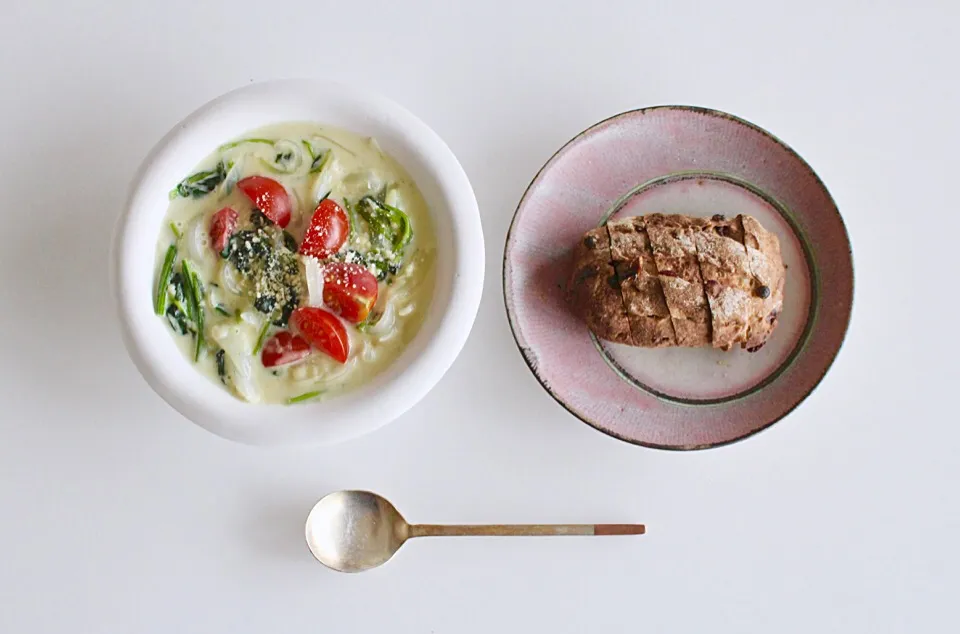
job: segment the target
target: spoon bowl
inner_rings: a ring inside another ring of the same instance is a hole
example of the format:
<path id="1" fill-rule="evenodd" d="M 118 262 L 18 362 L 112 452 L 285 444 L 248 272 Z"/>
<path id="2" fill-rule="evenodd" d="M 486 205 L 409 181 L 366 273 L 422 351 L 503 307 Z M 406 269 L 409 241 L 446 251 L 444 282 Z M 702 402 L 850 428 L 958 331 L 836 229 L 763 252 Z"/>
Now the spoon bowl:
<path id="1" fill-rule="evenodd" d="M 325 496 L 314 507 L 308 516 L 306 524 L 306 541 L 313 555 L 323 564 L 333 569 L 344 572 L 357 572 L 381 565 L 391 558 L 409 536 L 409 525 L 390 502 L 378 495 L 365 491 L 339 491 Z"/>

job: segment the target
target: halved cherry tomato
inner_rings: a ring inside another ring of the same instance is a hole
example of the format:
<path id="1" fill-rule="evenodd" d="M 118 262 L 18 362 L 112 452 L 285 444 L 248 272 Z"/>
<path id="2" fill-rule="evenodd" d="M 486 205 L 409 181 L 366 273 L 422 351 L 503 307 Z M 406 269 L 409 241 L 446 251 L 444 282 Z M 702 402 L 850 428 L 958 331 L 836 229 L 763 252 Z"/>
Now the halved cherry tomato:
<path id="1" fill-rule="evenodd" d="M 209 232 L 212 247 L 215 252 L 219 253 L 223 252 L 229 239 L 236 230 L 238 224 L 239 216 L 237 212 L 229 207 L 225 207 L 216 212 L 213 216 L 211 222 Z"/>
<path id="2" fill-rule="evenodd" d="M 337 252 L 348 238 L 349 230 L 349 222 L 346 214 L 342 207 L 333 200 L 326 198 L 319 203 L 313 215 L 300 248 L 300 254 L 313 256 L 322 260 Z"/>
<path id="3" fill-rule="evenodd" d="M 291 205 L 289 197 L 283 186 L 275 180 L 261 176 L 249 176 L 237 182 L 237 188 L 245 194 L 265 216 L 282 228 L 286 227 L 290 221 L 291 215 Z"/>
<path id="4" fill-rule="evenodd" d="M 350 323 L 358 323 L 366 319 L 378 297 L 378 283 L 376 277 L 366 268 L 355 263 L 334 262 L 324 268 L 323 302 L 334 312 Z"/>
<path id="5" fill-rule="evenodd" d="M 264 367 L 273 367 L 285 365 L 301 360 L 311 353 L 310 343 L 302 337 L 287 331 L 281 331 L 272 337 L 264 344 L 261 354 L 261 360 Z"/>
<path id="6" fill-rule="evenodd" d="M 322 308 L 305 306 L 297 308 L 291 315 L 290 324 L 304 338 L 313 346 L 324 352 L 340 363 L 345 363 L 349 354 L 349 340 L 344 326 L 336 316 Z"/>

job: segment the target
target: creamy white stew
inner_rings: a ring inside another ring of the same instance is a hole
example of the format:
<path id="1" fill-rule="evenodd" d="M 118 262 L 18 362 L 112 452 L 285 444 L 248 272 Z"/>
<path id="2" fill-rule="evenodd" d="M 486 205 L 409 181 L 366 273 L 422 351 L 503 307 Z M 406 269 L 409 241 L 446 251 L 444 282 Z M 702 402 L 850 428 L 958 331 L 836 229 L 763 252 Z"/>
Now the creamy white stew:
<path id="1" fill-rule="evenodd" d="M 262 128 L 221 146 L 170 192 L 170 206 L 158 241 L 154 309 L 166 321 L 179 347 L 201 373 L 250 403 L 296 403 L 326 398 L 367 381 L 397 357 L 422 324 L 433 291 L 435 243 L 433 229 L 424 199 L 405 170 L 370 138 L 312 123 L 285 123 Z"/>

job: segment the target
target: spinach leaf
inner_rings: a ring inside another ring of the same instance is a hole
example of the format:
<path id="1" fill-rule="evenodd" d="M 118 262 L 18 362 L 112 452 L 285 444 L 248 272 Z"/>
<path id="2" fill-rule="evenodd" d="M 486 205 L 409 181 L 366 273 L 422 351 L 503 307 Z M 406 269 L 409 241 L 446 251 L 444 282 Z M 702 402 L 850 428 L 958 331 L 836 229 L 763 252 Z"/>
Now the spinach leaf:
<path id="1" fill-rule="evenodd" d="M 176 245 L 171 245 L 168 249 L 160 271 L 154 302 L 155 313 L 162 316 L 166 311 L 168 291 L 168 287 L 170 283 L 173 265 L 177 255 L 177 249 Z"/>
<path id="2" fill-rule="evenodd" d="M 180 335 L 185 335 L 188 331 L 187 317 L 178 305 L 174 303 L 172 303 L 167 307 L 165 315 L 172 329 Z"/>
<path id="3" fill-rule="evenodd" d="M 372 241 L 391 251 L 399 257 L 411 240 L 413 235 L 412 226 L 406 213 L 369 195 L 362 198 L 356 205 L 358 213 L 366 220 L 371 232 Z"/>
<path id="4" fill-rule="evenodd" d="M 221 160 L 214 169 L 198 172 L 189 176 L 179 183 L 169 194 L 169 198 L 173 200 L 178 197 L 188 198 L 189 197 L 198 198 L 210 193 L 226 178 L 226 167 Z"/>
<path id="5" fill-rule="evenodd" d="M 273 322 L 274 325 L 278 327 L 285 328 L 288 324 L 293 311 L 297 308 L 300 302 L 299 294 L 296 290 L 291 288 L 289 291 L 289 297 L 286 303 L 280 308 L 279 315 Z"/>
<path id="6" fill-rule="evenodd" d="M 225 352 L 223 349 L 219 349 L 216 353 L 215 358 L 217 370 L 218 375 L 222 383 L 226 384 L 226 367 Z"/>

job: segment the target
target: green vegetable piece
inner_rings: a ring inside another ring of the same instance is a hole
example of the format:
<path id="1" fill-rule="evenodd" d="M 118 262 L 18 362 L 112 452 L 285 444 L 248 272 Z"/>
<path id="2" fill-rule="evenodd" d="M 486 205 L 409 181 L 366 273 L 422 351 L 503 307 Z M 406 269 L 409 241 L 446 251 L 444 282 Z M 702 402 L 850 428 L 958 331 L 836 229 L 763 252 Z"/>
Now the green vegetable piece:
<path id="1" fill-rule="evenodd" d="M 183 237 L 182 236 L 182 232 L 179 230 L 174 222 L 170 222 L 170 228 L 176 239 L 178 240 Z"/>
<path id="2" fill-rule="evenodd" d="M 177 185 L 169 194 L 170 201 L 178 197 L 189 197 L 198 198 L 210 193 L 226 178 L 226 168 L 221 160 L 213 170 L 209 170 L 198 172 L 186 178 Z"/>
<path id="3" fill-rule="evenodd" d="M 233 315 L 229 312 L 221 305 L 217 305 L 216 307 L 215 305 L 215 311 L 220 314 L 227 317 L 232 317 Z"/>
<path id="4" fill-rule="evenodd" d="M 412 226 L 406 213 L 399 209 L 380 201 L 375 197 L 367 195 L 357 205 L 360 214 L 367 222 L 373 238 L 383 246 L 389 246 L 399 256 L 402 250 L 412 239 Z"/>
<path id="5" fill-rule="evenodd" d="M 273 145 L 275 141 L 262 138 L 252 138 L 250 139 L 244 139 L 224 144 L 218 147 L 218 151 L 222 152 L 227 150 L 232 149 L 244 144 L 251 143 L 255 143 Z"/>
<path id="6" fill-rule="evenodd" d="M 348 216 L 349 225 L 348 242 L 353 243 L 355 240 L 357 233 L 357 226 L 358 220 L 355 206 L 351 205 L 349 199 L 343 198 L 344 208 Z M 328 192 L 327 196 L 329 196 Z"/>
<path id="7" fill-rule="evenodd" d="M 229 195 L 233 190 L 233 189 L 240 178 L 240 168 L 233 161 L 229 161 L 226 166 L 227 173 L 223 183 L 223 195 Z"/>
<path id="8" fill-rule="evenodd" d="M 371 242 L 385 246 L 389 241 L 387 222 L 376 201 L 372 196 L 365 196 L 356 205 L 356 211 L 366 222 L 369 228 L 371 236 Z"/>
<path id="9" fill-rule="evenodd" d="M 171 245 L 167 250 L 164 261 L 161 267 L 154 303 L 155 311 L 156 315 L 162 315 L 166 312 L 168 291 L 173 265 L 177 255 L 177 249 L 176 245 Z"/>
<path id="10" fill-rule="evenodd" d="M 202 302 L 202 285 L 197 274 L 193 273 L 192 285 L 195 295 L 197 318 L 197 336 L 194 359 L 195 363 L 199 360 L 201 350 L 204 344 L 205 338 L 204 328 L 205 322 L 204 308 Z"/>
<path id="11" fill-rule="evenodd" d="M 184 312 L 176 304 L 171 303 L 168 307 L 165 313 L 169 324 L 174 331 L 181 335 L 185 335 L 188 331 L 187 318 Z"/>
<path id="12" fill-rule="evenodd" d="M 311 400 L 323 394 L 323 391 L 312 391 L 288 399 L 286 404 L 294 404 L 303 402 Z"/>
<path id="13" fill-rule="evenodd" d="M 183 284 L 188 316 L 196 327 L 196 344 L 194 354 L 194 362 L 198 361 L 204 342 L 204 311 L 202 303 L 202 285 L 197 274 L 186 260 L 182 260 L 181 275 Z"/>
<path id="14" fill-rule="evenodd" d="M 290 174 L 296 172 L 302 162 L 302 155 L 298 145 L 289 141 L 283 140 L 272 142 L 276 153 L 272 162 L 261 157 L 257 158 L 263 166 L 270 171 L 276 174 Z"/>
<path id="15" fill-rule="evenodd" d="M 219 349 L 216 353 L 215 358 L 217 369 L 218 375 L 222 383 L 226 384 L 226 369 L 225 352 L 223 349 Z"/>
<path id="16" fill-rule="evenodd" d="M 283 244 L 285 248 L 289 251 L 297 254 L 299 247 L 294 236 L 285 230 L 282 235 Z"/>
<path id="17" fill-rule="evenodd" d="M 314 156 L 308 173 L 317 174 L 321 173 L 329 163 L 330 159 L 332 156 L 332 150 L 327 149 L 322 155 Z"/>
<path id="18" fill-rule="evenodd" d="M 183 289 L 184 295 L 185 306 L 189 320 L 195 324 L 196 322 L 196 309 L 194 301 L 195 297 L 192 286 L 192 277 L 188 261 L 184 260 L 181 263 L 181 273 L 180 278 Z"/>
<path id="19" fill-rule="evenodd" d="M 359 331 L 365 333 L 372 327 L 376 325 L 382 317 L 383 313 L 380 311 L 374 311 L 369 314 L 366 320 L 360 323 L 356 326 Z"/>
<path id="20" fill-rule="evenodd" d="M 170 306 L 175 307 L 178 312 L 183 316 L 184 320 L 188 320 L 188 310 L 182 298 L 183 296 L 183 287 L 179 274 L 175 274 L 174 279 L 178 281 L 170 283 L 175 284 L 175 297 L 169 298 Z M 176 296 L 178 293 L 179 297 Z"/>
<path id="21" fill-rule="evenodd" d="M 399 254 L 409 243 L 412 238 L 412 227 L 408 216 L 401 209 L 382 203 L 380 204 L 389 212 L 392 224 L 395 230 L 393 244 L 395 252 Z"/>
<path id="22" fill-rule="evenodd" d="M 266 338 L 266 336 L 272 324 L 273 319 L 273 315 L 270 315 L 266 320 L 258 335 L 256 343 L 252 353 L 255 355 L 259 353 Z"/>

